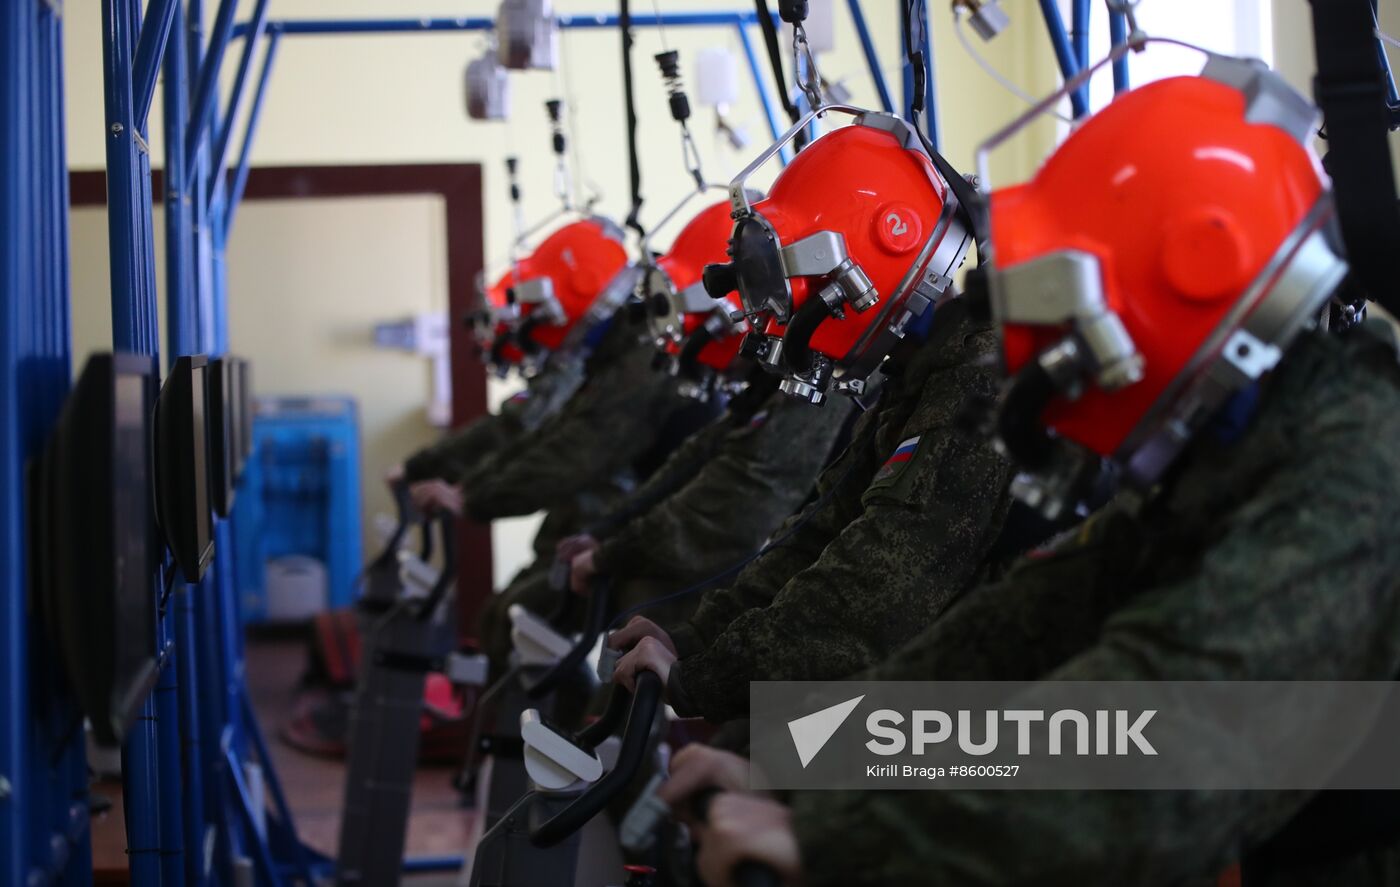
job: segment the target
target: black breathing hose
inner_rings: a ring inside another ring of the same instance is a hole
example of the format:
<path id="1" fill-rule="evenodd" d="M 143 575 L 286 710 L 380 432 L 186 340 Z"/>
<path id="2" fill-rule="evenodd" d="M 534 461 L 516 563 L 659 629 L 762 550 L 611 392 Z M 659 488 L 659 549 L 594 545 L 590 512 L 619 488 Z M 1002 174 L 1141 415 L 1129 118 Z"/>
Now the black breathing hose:
<path id="1" fill-rule="evenodd" d="M 809 342 L 821 323 L 832 316 L 830 307 L 817 293 L 812 292 L 802 306 L 798 308 L 788 324 L 782 339 L 783 347 L 783 361 L 790 371 L 799 375 L 805 374 L 812 369 L 813 357 Z"/>
<path id="2" fill-rule="evenodd" d="M 997 433 L 1013 462 L 1032 471 L 1048 467 L 1053 457 L 1055 442 L 1041 421 L 1042 414 L 1058 391 L 1056 384 L 1039 361 L 1033 361 L 1015 375 L 1006 391 L 996 419 Z"/>
<path id="3" fill-rule="evenodd" d="M 681 350 L 677 362 L 678 374 L 684 378 L 699 378 L 699 371 L 698 358 L 703 349 L 714 341 L 714 335 L 704 326 L 692 333 Z"/>

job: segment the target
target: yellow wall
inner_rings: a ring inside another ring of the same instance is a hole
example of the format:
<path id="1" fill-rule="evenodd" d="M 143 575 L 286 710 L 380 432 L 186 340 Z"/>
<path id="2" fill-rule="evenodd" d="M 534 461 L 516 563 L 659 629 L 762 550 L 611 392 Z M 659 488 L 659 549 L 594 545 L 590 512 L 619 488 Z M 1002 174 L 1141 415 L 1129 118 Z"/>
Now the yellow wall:
<path id="1" fill-rule="evenodd" d="M 485 38 L 480 33 L 415 36 L 305 37 L 283 39 L 253 158 L 255 164 L 482 161 L 486 169 L 488 256 L 500 255 L 507 246 L 511 225 L 501 160 L 512 151 L 522 157 L 527 218 L 539 219 L 555 208 L 544 101 L 561 91 L 549 72 L 515 73 L 512 124 L 469 122 L 463 109 L 462 77 L 465 63 L 478 54 Z M 573 31 L 563 38 L 567 85 L 561 90 L 576 97 L 582 124 L 578 138 L 586 172 L 605 194 L 601 210 L 621 216 L 628 206 L 619 47 L 615 31 Z M 950 161 L 967 168 L 976 141 L 1021 110 L 1018 100 L 1000 91 L 966 58 L 953 39 L 945 4 L 935 4 L 938 73 L 946 146 Z M 653 55 L 663 47 L 655 29 L 639 30 L 635 51 L 647 219 L 656 219 L 687 192 L 674 124 L 670 121 Z M 89 10 L 75 6 L 66 17 L 69 89 L 70 163 L 78 169 L 103 165 L 99 12 L 95 5 Z M 494 14 L 495 0 L 303 0 L 271 3 L 274 17 L 458 16 Z M 1010 30 L 986 51 L 1009 76 L 1037 91 L 1049 85 L 1055 71 L 1037 12 L 1010 2 L 1018 18 Z M 844 6 L 837 0 L 837 50 L 821 62 L 828 79 L 845 78 L 857 103 L 874 104 L 875 94 Z M 898 102 L 898 4 L 888 0 L 865 0 L 866 13 Z M 721 44 L 739 49 L 730 30 L 672 29 L 665 34 L 668 45 L 681 51 L 686 79 L 693 79 L 693 62 L 700 47 Z M 716 146 L 707 117 L 696 112 L 697 139 L 710 178 L 727 179 L 747 159 Z M 741 60 L 741 101 L 733 116 L 747 125 L 757 147 L 768 133 Z M 663 10 L 752 9 L 744 0 L 659 0 Z M 1028 170 L 1035 146 L 1015 146 L 1000 174 L 1006 178 Z M 616 11 L 613 0 L 556 0 L 559 12 Z M 159 94 L 151 123 L 154 156 L 160 157 Z M 234 45 L 225 69 L 233 71 L 240 44 Z M 239 17 L 247 16 L 253 0 L 243 0 Z M 757 28 L 752 31 L 766 73 Z"/>
<path id="2" fill-rule="evenodd" d="M 353 395 L 358 403 L 361 426 L 362 538 L 367 554 L 381 545 L 369 516 L 392 512 L 392 504 L 381 481 L 385 466 L 437 438 L 423 411 L 431 390 L 430 368 L 426 358 L 376 347 L 371 337 L 375 322 L 445 308 L 447 300 L 443 200 L 426 196 L 247 202 L 240 210 L 238 232 L 229 245 L 230 290 L 239 297 L 230 300 L 230 336 L 234 352 L 252 361 L 257 395 Z M 73 326 L 75 366 L 93 351 L 110 350 L 111 340 L 105 210 L 85 207 L 72 213 L 73 275 Z M 158 243 L 157 286 L 163 289 L 162 247 Z M 164 214 L 156 212 L 157 231 Z"/>

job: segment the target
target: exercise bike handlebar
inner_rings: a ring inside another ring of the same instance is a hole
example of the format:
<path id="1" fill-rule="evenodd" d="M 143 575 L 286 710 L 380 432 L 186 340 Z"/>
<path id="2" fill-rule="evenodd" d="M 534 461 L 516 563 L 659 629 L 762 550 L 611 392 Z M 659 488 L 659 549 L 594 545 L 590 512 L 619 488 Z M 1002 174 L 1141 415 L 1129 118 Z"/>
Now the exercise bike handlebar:
<path id="1" fill-rule="evenodd" d="M 637 675 L 636 690 L 631 696 L 631 704 L 616 765 L 563 810 L 531 831 L 530 840 L 535 847 L 545 848 L 554 846 L 581 828 L 620 794 L 635 777 L 647 753 L 652 726 L 661 706 L 664 688 L 660 679 L 654 672 L 644 671 Z"/>
<path id="2" fill-rule="evenodd" d="M 546 617 L 549 624 L 557 629 L 564 629 L 573 618 L 580 600 L 580 596 L 572 592 L 570 578 L 571 570 L 568 561 L 557 560 L 551 569 L 550 582 L 551 589 L 559 594 L 559 599 L 555 607 Z"/>
<path id="3" fill-rule="evenodd" d="M 455 586 L 457 570 L 457 548 L 455 536 L 455 518 L 450 512 L 441 511 L 423 526 L 423 535 L 425 540 L 431 539 L 434 523 L 441 537 L 442 549 L 442 567 L 437 581 L 424 599 L 418 611 L 418 619 L 428 620 Z M 424 549 L 431 551 L 431 544 L 425 541 Z"/>
<path id="4" fill-rule="evenodd" d="M 576 670 L 592 650 L 598 638 L 606 630 L 611 592 L 610 582 L 601 577 L 593 581 L 583 635 L 568 652 L 562 657 L 537 681 L 527 688 L 527 696 L 531 699 L 539 699 L 556 689 L 564 677 Z"/>
<path id="5" fill-rule="evenodd" d="M 371 562 L 370 568 L 390 565 L 397 566 L 397 553 L 410 526 L 417 515 L 411 501 L 408 482 L 402 478 L 389 483 L 390 491 L 395 504 L 397 520 L 395 528 L 381 553 Z"/>
<path id="6" fill-rule="evenodd" d="M 769 865 L 753 860 L 743 860 L 735 864 L 731 876 L 736 887 L 781 887 L 782 879 Z M 692 813 L 696 820 L 703 822 L 707 821 L 711 801 L 722 792 L 716 788 L 707 788 L 694 795 L 689 803 Z"/>
<path id="7" fill-rule="evenodd" d="M 606 708 L 599 718 L 579 731 L 575 736 L 579 746 L 587 750 L 593 750 L 609 736 L 613 735 L 622 724 L 631 706 L 632 693 L 620 685 L 613 685 Z"/>

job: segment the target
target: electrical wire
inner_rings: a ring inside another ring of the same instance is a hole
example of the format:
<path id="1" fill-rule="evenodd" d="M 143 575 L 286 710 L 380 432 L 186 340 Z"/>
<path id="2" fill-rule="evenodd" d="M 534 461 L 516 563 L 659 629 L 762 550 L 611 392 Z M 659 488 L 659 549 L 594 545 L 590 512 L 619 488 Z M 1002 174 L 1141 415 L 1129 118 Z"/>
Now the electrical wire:
<path id="1" fill-rule="evenodd" d="M 569 74 L 567 40 L 559 39 L 559 64 L 556 70 L 556 92 L 559 92 L 561 79 L 568 125 L 571 160 L 574 171 L 574 193 L 575 203 L 589 210 L 604 198 L 603 192 L 594 179 L 589 176 L 584 165 L 580 142 L 581 130 L 578 123 L 577 102 L 573 79 Z M 591 197 L 584 198 L 585 186 Z"/>
<path id="2" fill-rule="evenodd" d="M 963 24 L 965 10 L 961 7 L 955 7 L 953 11 L 954 30 L 957 38 L 970 57 L 983 71 L 1005 90 L 1032 107 L 1038 103 L 1036 99 L 1009 80 L 977 50 L 973 42 L 969 39 Z M 1049 111 L 1048 114 L 1068 124 L 1074 124 L 1072 119 L 1054 111 Z"/>
<path id="3" fill-rule="evenodd" d="M 659 4 L 659 0 L 652 0 L 652 4 L 655 15 L 657 19 L 657 29 L 663 51 L 669 51 L 670 48 L 667 40 L 665 27 L 661 20 L 661 14 Z"/>

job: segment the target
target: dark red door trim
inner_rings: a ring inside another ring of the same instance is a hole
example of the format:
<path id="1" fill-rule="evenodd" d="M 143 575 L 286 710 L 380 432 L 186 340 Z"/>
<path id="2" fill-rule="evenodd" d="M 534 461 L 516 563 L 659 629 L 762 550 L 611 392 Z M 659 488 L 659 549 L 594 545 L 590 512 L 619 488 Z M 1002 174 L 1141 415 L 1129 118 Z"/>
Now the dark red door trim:
<path id="1" fill-rule="evenodd" d="M 444 199 L 447 217 L 449 316 L 454 319 L 464 317 L 471 308 L 476 279 L 483 266 L 482 172 L 479 164 L 424 164 L 420 165 L 255 167 L 250 171 L 244 200 L 347 197 L 436 193 Z M 476 614 L 493 590 L 490 526 L 462 522 L 458 583 L 462 633 L 465 637 L 474 631 Z M 485 371 L 476 354 L 469 330 L 460 322 L 450 324 L 453 377 L 453 426 L 460 426 L 487 412 Z M 71 204 L 76 207 L 106 204 L 105 171 L 70 172 Z M 162 194 L 159 170 L 154 175 L 153 194 Z"/>

